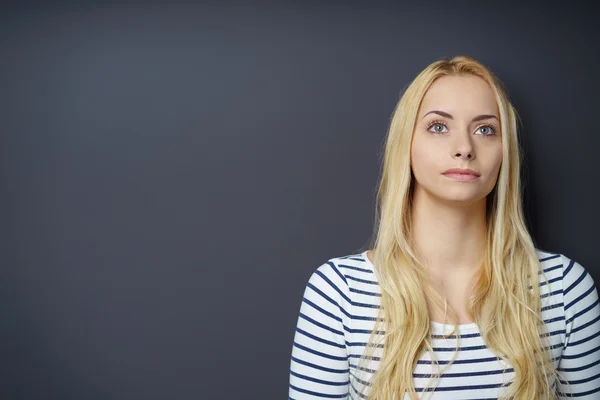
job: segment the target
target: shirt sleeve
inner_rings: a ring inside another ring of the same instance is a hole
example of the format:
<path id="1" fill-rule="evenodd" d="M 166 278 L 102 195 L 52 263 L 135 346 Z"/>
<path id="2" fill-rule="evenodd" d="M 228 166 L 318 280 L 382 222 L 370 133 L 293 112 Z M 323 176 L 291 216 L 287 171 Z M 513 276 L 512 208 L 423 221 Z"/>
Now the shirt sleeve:
<path id="1" fill-rule="evenodd" d="M 565 314 L 566 338 L 559 365 L 558 370 L 564 379 L 561 379 L 557 390 L 560 400 L 573 397 L 587 400 L 600 399 L 600 307 L 598 293 L 595 283 L 591 275 L 577 262 L 561 254 L 563 262 L 563 301 Z"/>
<path id="2" fill-rule="evenodd" d="M 316 269 L 310 277 L 306 286 L 300 308 L 291 355 L 289 386 L 289 399 L 299 400 L 318 399 L 336 399 L 347 398 L 349 387 L 349 359 L 346 344 L 346 330 L 351 319 L 348 311 L 351 303 L 349 295 L 349 289 L 346 279 L 335 264 L 329 261 Z"/>

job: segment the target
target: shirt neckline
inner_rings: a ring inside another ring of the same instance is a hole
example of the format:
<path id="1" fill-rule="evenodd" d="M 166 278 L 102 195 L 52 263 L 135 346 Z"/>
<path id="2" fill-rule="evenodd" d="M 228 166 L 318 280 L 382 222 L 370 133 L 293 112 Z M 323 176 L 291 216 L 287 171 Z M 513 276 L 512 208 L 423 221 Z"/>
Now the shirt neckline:
<path id="1" fill-rule="evenodd" d="M 449 324 L 444 324 L 439 322 L 431 321 L 431 325 L 433 330 L 437 332 L 448 333 L 452 331 L 455 325 Z M 478 331 L 478 327 L 476 323 L 472 322 L 467 324 L 460 324 L 456 325 L 458 332 Z M 374 266 L 370 260 L 367 255 L 368 250 L 366 250 L 360 254 L 365 261 L 373 270 Z"/>

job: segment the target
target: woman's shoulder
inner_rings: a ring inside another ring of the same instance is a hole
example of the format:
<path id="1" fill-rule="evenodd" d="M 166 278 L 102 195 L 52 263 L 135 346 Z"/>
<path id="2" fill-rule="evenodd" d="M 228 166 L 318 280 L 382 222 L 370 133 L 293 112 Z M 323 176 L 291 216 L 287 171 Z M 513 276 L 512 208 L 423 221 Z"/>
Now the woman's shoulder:
<path id="1" fill-rule="evenodd" d="M 536 250 L 538 258 L 545 272 L 560 269 L 564 280 L 572 282 L 584 276 L 589 275 L 589 271 L 581 264 L 576 260 L 560 252 L 554 252 L 537 248 Z"/>
<path id="2" fill-rule="evenodd" d="M 354 282 L 359 283 L 372 284 L 376 284 L 377 282 L 373 265 L 367 254 L 368 250 L 357 252 L 334 257 L 328 260 L 328 264 L 339 271 L 339 272 L 350 286 Z"/>
<path id="3" fill-rule="evenodd" d="M 588 269 L 576 260 L 560 252 L 551 252 L 535 248 L 544 272 L 551 275 L 550 278 L 561 282 L 562 292 L 565 304 L 565 309 L 567 309 L 587 296 L 587 301 L 593 301 L 597 299 L 597 289 L 595 281 Z"/>
<path id="4" fill-rule="evenodd" d="M 357 293 L 371 293 L 375 294 L 380 292 L 379 285 L 376 278 L 373 266 L 367 255 L 367 251 L 350 253 L 334 256 L 321 263 L 317 268 L 313 270 L 308 282 L 308 287 L 319 289 L 325 294 L 334 293 L 351 303 L 354 302 L 350 299 Z"/>
<path id="5" fill-rule="evenodd" d="M 535 246 L 535 250 L 537 254 L 538 258 L 541 263 L 549 264 L 553 263 L 560 262 L 560 258 L 561 254 L 536 247 Z"/>

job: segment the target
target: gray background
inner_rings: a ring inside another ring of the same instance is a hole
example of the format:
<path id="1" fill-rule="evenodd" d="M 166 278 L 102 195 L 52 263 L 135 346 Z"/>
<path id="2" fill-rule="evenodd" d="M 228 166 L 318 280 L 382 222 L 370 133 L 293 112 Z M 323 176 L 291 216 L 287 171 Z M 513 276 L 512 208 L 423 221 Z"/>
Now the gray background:
<path id="1" fill-rule="evenodd" d="M 286 397 L 292 340 L 303 291 L 310 274 L 327 259 L 362 251 L 371 235 L 381 147 L 393 109 L 403 88 L 428 64 L 440 58 L 466 53 L 487 65 L 504 81 L 522 118 L 527 180 L 526 203 L 532 232 L 539 247 L 564 254 L 581 263 L 598 281 L 600 257 L 598 251 L 598 159 L 599 27 L 592 6 L 528 8 L 505 5 L 495 8 L 457 2 L 402 6 L 393 3 L 330 5 L 313 2 L 216 6 L 148 5 L 4 7 L 0 17 L 0 265 L 0 399 L 277 399 Z"/>

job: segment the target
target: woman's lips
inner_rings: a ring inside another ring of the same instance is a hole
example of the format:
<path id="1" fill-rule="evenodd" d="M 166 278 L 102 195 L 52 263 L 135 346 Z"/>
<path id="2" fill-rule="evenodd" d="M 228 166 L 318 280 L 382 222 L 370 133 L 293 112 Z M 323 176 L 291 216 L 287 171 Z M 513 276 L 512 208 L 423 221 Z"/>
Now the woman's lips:
<path id="1" fill-rule="evenodd" d="M 473 181 L 479 179 L 479 177 L 475 175 L 471 174 L 451 173 L 447 173 L 443 175 L 445 176 L 455 180 L 465 182 Z"/>

